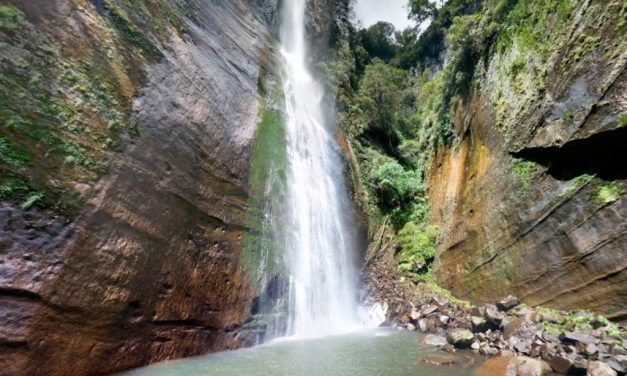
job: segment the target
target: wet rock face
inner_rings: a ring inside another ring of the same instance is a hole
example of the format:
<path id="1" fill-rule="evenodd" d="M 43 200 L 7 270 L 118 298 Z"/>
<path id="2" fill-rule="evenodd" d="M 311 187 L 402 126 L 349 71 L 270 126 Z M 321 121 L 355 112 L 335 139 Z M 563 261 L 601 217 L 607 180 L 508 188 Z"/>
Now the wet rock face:
<path id="1" fill-rule="evenodd" d="M 477 302 L 496 301 L 512 293 L 529 305 L 543 305 L 563 309 L 590 309 L 617 320 L 625 320 L 627 312 L 627 235 L 626 231 L 627 199 L 624 193 L 626 175 L 618 144 L 627 140 L 619 118 L 627 109 L 624 93 L 627 82 L 624 66 L 624 44 L 619 44 L 614 55 L 598 53 L 601 49 L 616 38 L 614 29 L 609 26 L 592 30 L 603 43 L 584 54 L 579 61 L 567 61 L 568 54 L 579 45 L 575 40 L 567 40 L 555 50 L 554 63 L 547 70 L 548 80 L 543 92 L 529 98 L 522 113 L 510 116 L 511 128 L 502 129 L 490 85 L 504 80 L 491 78 L 504 62 L 493 60 L 486 81 L 468 104 L 457 108 L 456 130 L 462 139 L 458 148 L 438 151 L 429 171 L 431 216 L 440 226 L 442 233 L 434 270 L 437 280 L 457 296 Z M 593 1 L 578 6 L 574 13 L 592 19 L 605 6 L 603 2 Z M 610 187 L 614 189 L 612 197 L 604 196 Z M 611 11 L 602 17 L 616 17 Z M 504 98 L 505 103 L 519 99 Z"/>
<path id="2" fill-rule="evenodd" d="M 244 1 L 188 1 L 195 10 L 195 22 L 185 19 L 185 35 L 173 33 L 159 60 L 142 67 L 145 85 L 137 90 L 132 109 L 139 136 L 127 139 L 110 161 L 109 172 L 85 193 L 86 204 L 72 223 L 49 212 L 23 211 L 13 204 L 0 205 L 0 374 L 59 375 L 105 374 L 159 361 L 242 346 L 235 338 L 238 327 L 247 320 L 255 290 L 240 262 L 245 227 L 249 152 L 257 122 L 257 85 L 261 68 L 272 53 L 273 41 L 269 28 L 263 23 L 272 6 L 266 3 L 267 15 L 260 15 Z M 80 23 L 85 14 L 98 20 L 98 9 L 86 2 L 84 13 L 77 12 L 71 22 Z"/>

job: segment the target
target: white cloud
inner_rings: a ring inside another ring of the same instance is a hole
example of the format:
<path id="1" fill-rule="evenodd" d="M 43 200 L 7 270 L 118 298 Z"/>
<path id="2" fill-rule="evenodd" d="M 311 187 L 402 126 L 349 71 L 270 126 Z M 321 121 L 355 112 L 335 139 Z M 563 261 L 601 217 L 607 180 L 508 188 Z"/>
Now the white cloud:
<path id="1" fill-rule="evenodd" d="M 408 0 L 357 0 L 355 7 L 355 11 L 358 19 L 361 21 L 363 26 L 367 27 L 380 21 L 384 21 L 392 23 L 398 31 L 410 26 L 414 26 L 416 24 L 407 18 L 407 6 Z"/>

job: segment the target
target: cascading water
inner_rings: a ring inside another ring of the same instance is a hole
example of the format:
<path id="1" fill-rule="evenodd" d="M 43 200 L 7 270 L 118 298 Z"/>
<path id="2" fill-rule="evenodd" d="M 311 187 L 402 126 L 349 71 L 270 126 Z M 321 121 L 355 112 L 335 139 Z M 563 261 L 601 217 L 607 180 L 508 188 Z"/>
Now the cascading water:
<path id="1" fill-rule="evenodd" d="M 284 64 L 284 92 L 286 100 L 286 118 L 287 151 L 289 160 L 285 246 L 288 251 L 288 268 L 290 275 L 290 307 L 288 334 L 299 337 L 313 337 L 345 332 L 357 324 L 357 269 L 354 260 L 357 253 L 353 210 L 347 192 L 342 171 L 344 164 L 338 151 L 332 123 L 325 121 L 322 102 L 324 95 L 323 87 L 313 76 L 307 66 L 307 53 L 305 33 L 305 18 L 306 0 L 284 0 L 281 47 Z"/>

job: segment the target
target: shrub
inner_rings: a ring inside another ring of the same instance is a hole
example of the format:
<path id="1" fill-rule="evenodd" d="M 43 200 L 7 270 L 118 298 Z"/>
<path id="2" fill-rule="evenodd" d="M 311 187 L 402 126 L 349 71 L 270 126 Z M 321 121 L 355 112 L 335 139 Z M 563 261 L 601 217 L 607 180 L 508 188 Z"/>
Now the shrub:
<path id="1" fill-rule="evenodd" d="M 439 232 L 437 226 L 429 225 L 419 225 L 413 222 L 409 222 L 398 232 L 398 240 L 401 250 L 398 255 L 398 261 L 397 270 L 423 274 L 427 272 L 435 257 L 436 249 L 436 242 Z"/>
<path id="2" fill-rule="evenodd" d="M 394 161 L 385 163 L 378 167 L 374 173 L 373 179 L 375 186 L 375 190 L 382 204 L 390 208 L 400 207 L 411 202 L 418 193 L 424 190 L 421 182 L 415 171 L 411 170 L 407 171 L 398 163 Z"/>

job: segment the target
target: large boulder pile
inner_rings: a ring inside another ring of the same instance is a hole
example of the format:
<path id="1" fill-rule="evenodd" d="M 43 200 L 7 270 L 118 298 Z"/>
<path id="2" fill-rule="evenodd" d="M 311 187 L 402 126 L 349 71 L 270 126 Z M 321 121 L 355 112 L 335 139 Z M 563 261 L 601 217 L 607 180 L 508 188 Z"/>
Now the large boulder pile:
<path id="1" fill-rule="evenodd" d="M 524 371 L 529 369 L 540 370 L 539 376 L 551 372 L 567 375 L 624 375 L 627 371 L 626 339 L 624 328 L 609 322 L 602 317 L 583 312 L 567 312 L 527 307 L 511 296 L 497 303 L 472 307 L 466 304 L 454 303 L 446 298 L 436 296 L 429 303 L 413 307 L 405 314 L 397 315 L 397 326 L 429 334 L 421 342 L 449 352 L 469 348 L 477 354 L 499 358 L 488 363 L 477 372 L 486 367 L 500 367 L 514 375 L 536 375 L 535 371 Z M 512 369 L 522 370 L 513 373 Z"/>

